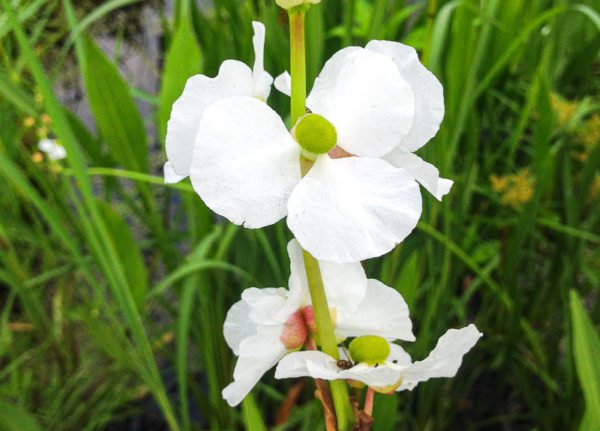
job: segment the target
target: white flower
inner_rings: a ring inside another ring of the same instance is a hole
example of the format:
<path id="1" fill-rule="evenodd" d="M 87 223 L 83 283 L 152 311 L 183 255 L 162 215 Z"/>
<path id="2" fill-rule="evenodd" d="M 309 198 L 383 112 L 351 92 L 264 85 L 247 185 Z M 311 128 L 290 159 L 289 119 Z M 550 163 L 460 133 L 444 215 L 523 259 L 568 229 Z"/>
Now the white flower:
<path id="1" fill-rule="evenodd" d="M 67 155 L 65 148 L 59 144 L 57 140 L 53 139 L 42 139 L 38 144 L 38 149 L 43 152 L 47 154 L 48 158 L 51 160 L 58 160 L 65 159 Z"/>
<path id="2" fill-rule="evenodd" d="M 384 254 L 405 238 L 415 227 L 421 214 L 421 198 L 414 172 L 394 166 L 382 158 L 408 139 L 411 145 L 425 134 L 420 125 L 414 133 L 412 124 L 430 121 L 427 111 L 416 116 L 417 107 L 411 86 L 403 77 L 391 57 L 364 48 L 350 47 L 338 52 L 326 63 L 307 100 L 307 106 L 316 116 L 304 116 L 290 135 L 279 115 L 266 105 L 246 97 L 229 98 L 213 104 L 205 111 L 197 137 L 190 174 L 194 188 L 210 208 L 237 224 L 252 228 L 260 228 L 274 223 L 287 215 L 288 225 L 302 246 L 318 259 L 342 263 L 362 260 Z M 319 137 L 324 135 L 336 147 L 328 154 L 307 154 L 309 146 L 296 134 L 304 119 L 318 117 L 320 121 L 305 128 L 313 143 L 320 144 Z M 302 153 L 317 160 L 302 179 L 298 160 Z"/>
<path id="3" fill-rule="evenodd" d="M 234 381 L 223 390 L 223 396 L 231 406 L 235 406 L 245 397 L 264 374 L 286 355 L 301 348 L 315 326 L 301 247 L 294 239 L 288 245 L 291 267 L 289 290 L 284 288 L 246 289 L 242 295 L 242 300 L 233 305 L 227 315 L 224 327 L 224 334 L 228 345 L 238 357 L 234 373 Z M 368 280 L 360 263 L 342 264 L 319 262 L 325 290 L 338 339 L 342 340 L 348 337 L 366 334 L 375 334 L 390 340 L 414 340 L 411 323 L 408 317 L 408 308 L 398 292 L 375 280 Z"/>
<path id="4" fill-rule="evenodd" d="M 400 75 L 409 86 L 414 97 L 414 116 L 408 133 L 397 140 L 397 145 L 382 157 L 394 166 L 406 169 L 416 180 L 439 200 L 450 191 L 453 181 L 439 177 L 439 170 L 433 165 L 424 161 L 414 153 L 431 139 L 437 132 L 444 115 L 444 109 L 443 88 L 435 76 L 420 63 L 416 50 L 409 46 L 393 41 L 370 41 L 364 49 L 387 56 L 394 62 Z M 275 87 L 281 92 L 289 96 L 291 91 L 291 76 L 285 71 L 275 79 Z M 344 150 L 352 153 L 352 149 L 340 143 Z M 311 101 L 307 99 L 307 104 L 312 110 Z"/>
<path id="5" fill-rule="evenodd" d="M 192 157 L 194 144 L 201 119 L 206 108 L 216 101 L 234 96 L 243 96 L 254 97 L 263 101 L 268 98 L 273 80 L 272 76 L 264 70 L 263 61 L 264 54 L 265 26 L 259 22 L 253 22 L 254 35 L 253 40 L 255 59 L 253 69 L 249 68 L 246 64 L 235 60 L 226 60 L 221 64 L 218 75 L 212 78 L 199 74 L 188 79 L 182 94 L 174 104 L 167 127 L 166 144 L 166 150 L 168 158 L 164 168 L 165 174 L 165 182 L 169 183 L 176 182 L 188 176 Z"/>
<path id="6" fill-rule="evenodd" d="M 382 393 L 388 393 L 394 391 L 411 390 L 419 383 L 438 377 L 455 377 L 463 357 L 476 343 L 482 335 L 472 323 L 463 329 L 450 329 L 439 339 L 436 346 L 426 359 L 413 363 L 409 355 L 398 345 L 389 342 L 389 355 L 385 361 L 374 364 L 360 362 L 347 369 L 339 367 L 336 360 L 320 351 L 306 351 L 292 353 L 281 360 L 277 367 L 275 377 L 279 379 L 306 376 L 328 380 L 346 379 L 361 382 Z M 340 350 L 345 359 L 351 360 L 344 350 Z"/>

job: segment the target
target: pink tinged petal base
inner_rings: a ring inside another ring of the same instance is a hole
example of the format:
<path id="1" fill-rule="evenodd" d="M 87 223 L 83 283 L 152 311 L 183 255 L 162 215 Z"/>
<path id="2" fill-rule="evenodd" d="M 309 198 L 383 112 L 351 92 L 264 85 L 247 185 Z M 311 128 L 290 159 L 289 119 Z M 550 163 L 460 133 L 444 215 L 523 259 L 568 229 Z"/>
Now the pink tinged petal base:
<path id="1" fill-rule="evenodd" d="M 431 378 L 448 377 L 454 377 L 456 374 L 462 362 L 463 356 L 472 349 L 483 334 L 476 329 L 475 325 L 471 324 L 466 327 L 461 329 L 450 329 L 439 339 L 436 346 L 426 359 L 422 361 L 418 361 L 407 367 L 403 372 L 403 382 L 397 391 L 406 390 L 412 390 L 418 383 L 426 381 Z"/>
<path id="2" fill-rule="evenodd" d="M 414 48 L 397 42 L 387 41 L 371 41 L 366 46 L 367 50 L 385 55 L 393 60 L 402 78 L 409 84 L 414 96 L 415 108 L 414 119 L 407 135 L 399 141 L 400 147 L 407 151 L 414 151 L 426 144 L 437 132 L 444 115 L 444 108 L 443 87 L 435 76 L 420 63 L 417 53 Z"/>
<path id="3" fill-rule="evenodd" d="M 341 263 L 356 262 L 383 255 L 404 239 L 415 228 L 421 213 L 421 197 L 418 185 L 407 171 L 393 167 L 383 160 L 357 157 L 336 159 L 323 156 L 318 158 L 315 164 L 294 190 L 288 202 L 288 226 L 304 249 L 320 260 Z"/>
<path id="4" fill-rule="evenodd" d="M 315 113 L 322 115 L 336 127 L 338 138 L 338 145 L 348 152 L 359 156 L 380 157 L 392 150 L 409 131 L 413 121 L 415 106 L 412 90 L 399 73 L 394 63 L 389 57 L 358 47 L 348 47 L 339 51 L 330 58 L 315 81 L 313 88 L 307 99 L 307 106 Z"/>
<path id="5" fill-rule="evenodd" d="M 411 341 L 415 340 L 412 330 L 412 323 L 409 317 L 409 311 L 406 303 L 398 291 L 374 279 L 369 279 L 366 295 L 354 313 L 344 318 L 338 319 L 336 326 L 336 333 L 342 338 L 366 335 L 376 335 L 392 341 L 397 339 Z"/>
<path id="6" fill-rule="evenodd" d="M 290 135 L 279 116 L 268 106 L 254 98 L 242 97 L 232 97 L 215 103 L 205 110 L 197 137 L 190 172 L 193 187 L 209 208 L 236 224 L 251 228 L 259 228 L 273 224 L 285 216 L 287 212 L 286 204 L 293 189 L 300 179 L 299 155 L 301 150 Z"/>
<path id="7" fill-rule="evenodd" d="M 284 325 L 282 332 L 280 336 L 280 340 L 287 349 L 293 350 L 298 349 L 304 345 L 308 332 L 307 324 L 305 321 L 303 311 L 298 310 L 288 318 Z"/>
<path id="8" fill-rule="evenodd" d="M 166 146 L 167 156 L 176 174 L 183 176 L 188 176 L 193 153 L 195 141 L 203 114 L 206 108 L 218 100 L 234 96 L 252 96 L 254 91 L 254 81 L 251 69 L 243 63 L 235 60 L 227 60 L 221 64 L 217 77 L 211 78 L 204 75 L 195 75 L 188 79 L 182 94 L 173 105 L 171 115 L 167 125 Z"/>
<path id="9" fill-rule="evenodd" d="M 435 166 L 423 160 L 415 154 L 405 151 L 398 147 L 384 157 L 389 163 L 395 166 L 406 170 L 426 189 L 438 200 L 441 201 L 442 197 L 448 194 L 453 184 L 452 180 L 440 178 L 439 171 Z"/>

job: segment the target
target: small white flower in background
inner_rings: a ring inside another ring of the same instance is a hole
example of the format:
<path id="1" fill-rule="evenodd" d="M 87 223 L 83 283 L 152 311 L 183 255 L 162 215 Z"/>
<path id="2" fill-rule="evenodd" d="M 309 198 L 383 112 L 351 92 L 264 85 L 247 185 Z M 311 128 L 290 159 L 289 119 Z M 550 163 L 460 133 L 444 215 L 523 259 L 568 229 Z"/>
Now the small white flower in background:
<path id="1" fill-rule="evenodd" d="M 190 174 L 195 190 L 212 210 L 236 223 L 251 228 L 260 228 L 274 223 L 287 215 L 290 229 L 303 247 L 318 259 L 342 263 L 362 260 L 383 255 L 404 239 L 415 228 L 421 213 L 421 196 L 415 178 L 435 190 L 438 197 L 448 191 L 450 182 L 438 181 L 437 170 L 411 153 L 434 135 L 443 114 L 441 87 L 432 74 L 422 77 L 416 72 L 403 75 L 393 58 L 370 49 L 351 47 L 341 50 L 327 61 L 307 100 L 307 107 L 313 112 L 301 118 L 290 134 L 279 116 L 266 105 L 246 96 L 224 99 L 207 108 L 200 124 Z M 301 154 L 316 161 L 302 179 L 298 161 Z M 417 104 L 416 97 L 429 91 L 435 94 L 429 102 L 427 93 Z M 400 147 L 403 151 L 400 156 L 383 159 Z M 401 167 L 393 166 L 396 159 L 403 161 Z M 286 82 L 283 76 L 278 83 Z"/>
<path id="2" fill-rule="evenodd" d="M 306 351 L 292 353 L 281 360 L 277 367 L 275 377 L 279 379 L 306 376 L 328 380 L 345 379 L 363 383 L 381 393 L 389 393 L 394 391 L 411 390 L 419 383 L 434 378 L 455 376 L 461 364 L 463 356 L 474 346 L 482 335 L 472 323 L 465 328 L 448 330 L 438 341 L 436 346 L 425 360 L 413 362 L 408 354 L 399 346 L 381 338 L 372 336 L 356 338 L 350 345 L 349 356 L 345 350 L 340 350 L 345 359 L 352 362 L 350 367 L 340 367 L 335 359 L 319 351 Z M 354 342 L 361 344 L 354 349 Z"/>
<path id="3" fill-rule="evenodd" d="M 47 138 L 39 141 L 38 145 L 38 149 L 42 152 L 46 154 L 50 160 L 58 160 L 65 159 L 67 155 L 65 148 L 59 144 L 57 140 L 53 139 L 47 139 Z"/>
<path id="4" fill-rule="evenodd" d="M 397 42 L 389 41 L 370 41 L 364 49 L 384 55 L 392 59 L 401 77 L 410 87 L 414 100 L 414 114 L 410 128 L 407 134 L 398 139 L 395 146 L 386 154 L 382 157 L 394 166 L 406 169 L 416 180 L 439 200 L 450 191 L 453 183 L 451 180 L 440 178 L 438 169 L 413 153 L 425 145 L 437 132 L 444 115 L 444 108 L 443 87 L 434 75 L 422 65 L 414 48 Z M 289 96 L 291 92 L 291 78 L 288 72 L 284 72 L 275 79 L 275 87 L 281 92 Z M 311 102 L 310 96 L 306 104 L 314 112 L 318 112 Z M 341 143 L 338 145 L 351 154 L 352 150 Z"/>
<path id="5" fill-rule="evenodd" d="M 297 241 L 293 240 L 288 245 L 291 267 L 289 289 L 282 288 L 246 289 L 242 295 L 242 300 L 233 305 L 227 315 L 224 327 L 224 334 L 228 345 L 238 357 L 234 373 L 234 381 L 223 390 L 223 396 L 231 406 L 238 405 L 266 372 L 285 356 L 300 349 L 315 328 L 302 251 Z M 366 334 L 374 334 L 389 340 L 401 339 L 411 342 L 414 338 L 406 304 L 398 292 L 376 280 L 368 280 L 360 263 L 340 264 L 319 262 L 325 290 L 338 339 L 343 340 L 347 337 L 354 337 Z"/>
<path id="6" fill-rule="evenodd" d="M 173 105 L 171 116 L 167 125 L 166 150 L 168 159 L 164 167 L 166 184 L 180 181 L 188 176 L 195 141 L 201 119 L 206 108 L 216 101 L 233 96 L 248 96 L 264 101 L 268 98 L 273 80 L 272 76 L 264 70 L 263 60 L 264 56 L 265 28 L 261 22 L 253 22 L 254 35 L 253 40 L 255 59 L 253 69 L 249 68 L 246 64 L 235 60 L 226 60 L 221 64 L 218 75 L 212 78 L 199 74 L 188 79 L 182 94 Z"/>

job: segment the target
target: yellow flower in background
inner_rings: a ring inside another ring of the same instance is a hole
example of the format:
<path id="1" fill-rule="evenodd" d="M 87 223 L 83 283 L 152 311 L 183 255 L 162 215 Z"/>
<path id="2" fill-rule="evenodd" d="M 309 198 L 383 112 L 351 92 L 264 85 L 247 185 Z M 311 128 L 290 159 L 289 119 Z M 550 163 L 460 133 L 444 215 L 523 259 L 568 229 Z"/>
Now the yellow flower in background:
<path id="1" fill-rule="evenodd" d="M 35 120 L 33 117 L 29 116 L 23 120 L 23 126 L 26 128 L 30 128 L 34 126 L 35 124 Z"/>
<path id="2" fill-rule="evenodd" d="M 573 117 L 576 111 L 578 106 L 577 102 L 571 101 L 566 100 L 556 93 L 552 93 L 550 97 L 550 101 L 553 109 L 557 115 L 559 124 L 561 127 L 566 125 Z"/>
<path id="3" fill-rule="evenodd" d="M 51 117 L 47 114 L 45 113 L 40 116 L 40 118 L 41 122 L 45 125 L 50 125 L 52 122 Z"/>
<path id="4" fill-rule="evenodd" d="M 524 168 L 517 173 L 503 176 L 492 175 L 490 179 L 492 188 L 495 192 L 501 194 L 501 202 L 503 206 L 509 207 L 515 209 L 519 209 L 531 200 L 535 187 L 535 181 L 530 175 L 529 168 Z"/>
<path id="5" fill-rule="evenodd" d="M 589 157 L 589 156 L 594 150 L 600 141 L 600 113 L 596 112 L 587 119 L 579 130 L 576 138 L 576 142 L 578 146 L 578 150 L 574 152 L 573 157 L 578 160 L 585 162 Z"/>
<path id="6" fill-rule="evenodd" d="M 508 177 L 504 176 L 491 175 L 491 179 L 492 189 L 497 192 L 499 193 L 504 191 L 508 188 L 509 184 Z"/>

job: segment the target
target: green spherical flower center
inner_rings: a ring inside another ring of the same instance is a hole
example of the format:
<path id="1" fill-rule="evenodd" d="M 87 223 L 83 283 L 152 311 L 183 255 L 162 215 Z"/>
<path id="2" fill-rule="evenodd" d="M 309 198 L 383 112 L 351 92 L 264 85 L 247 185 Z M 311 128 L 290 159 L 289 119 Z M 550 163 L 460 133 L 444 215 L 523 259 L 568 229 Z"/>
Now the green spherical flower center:
<path id="1" fill-rule="evenodd" d="M 350 355 L 353 361 L 357 363 L 360 362 L 364 362 L 371 366 L 376 364 L 385 362 L 390 353 L 390 349 L 389 342 L 380 336 L 362 336 L 356 338 L 350 343 L 349 350 Z"/>
<path id="2" fill-rule="evenodd" d="M 335 147 L 337 142 L 337 133 L 335 127 L 326 119 L 319 114 L 310 113 L 301 117 L 296 124 L 294 131 L 294 135 L 299 145 L 308 153 L 317 155 L 327 153 Z"/>

